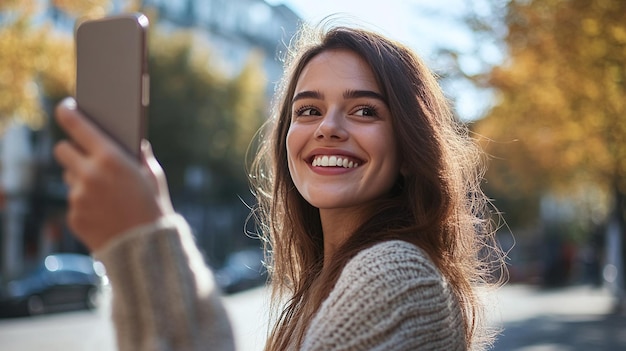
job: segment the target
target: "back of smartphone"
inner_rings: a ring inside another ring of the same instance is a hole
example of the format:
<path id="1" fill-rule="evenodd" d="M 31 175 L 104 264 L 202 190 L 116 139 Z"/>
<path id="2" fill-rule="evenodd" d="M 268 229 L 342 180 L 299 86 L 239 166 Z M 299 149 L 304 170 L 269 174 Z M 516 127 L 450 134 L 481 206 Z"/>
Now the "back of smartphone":
<path id="1" fill-rule="evenodd" d="M 146 40 L 148 24 L 147 18 L 141 14 L 127 14 L 82 22 L 76 29 L 76 54 L 77 62 L 76 97 L 78 108 L 131 154 L 138 158 L 140 154 L 140 141 L 145 137 L 146 113 L 149 102 L 149 78 L 147 66 L 147 45 Z"/>

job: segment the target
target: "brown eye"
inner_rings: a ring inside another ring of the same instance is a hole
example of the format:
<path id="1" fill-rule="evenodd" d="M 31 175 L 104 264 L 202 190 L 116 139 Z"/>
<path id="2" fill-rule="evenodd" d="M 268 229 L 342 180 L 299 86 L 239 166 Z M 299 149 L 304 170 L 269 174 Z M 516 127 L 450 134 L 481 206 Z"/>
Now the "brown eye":
<path id="1" fill-rule="evenodd" d="M 373 106 L 364 106 L 362 107 L 361 107 L 353 114 L 357 116 L 372 117 L 376 117 L 378 114 L 376 110 Z"/>
<path id="2" fill-rule="evenodd" d="M 299 116 L 318 116 L 322 114 L 316 109 L 316 108 L 308 106 L 304 106 L 296 110 L 296 115 Z"/>

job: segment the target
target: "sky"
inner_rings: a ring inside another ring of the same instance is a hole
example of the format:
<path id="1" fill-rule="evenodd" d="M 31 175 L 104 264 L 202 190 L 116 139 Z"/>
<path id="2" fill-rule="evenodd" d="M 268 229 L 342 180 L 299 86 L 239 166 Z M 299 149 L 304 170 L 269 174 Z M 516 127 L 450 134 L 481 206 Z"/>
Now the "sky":
<path id="1" fill-rule="evenodd" d="M 464 0 L 437 0 L 433 1 L 423 0 L 265 0 L 269 3 L 274 4 L 283 3 L 291 8 L 304 19 L 314 23 L 329 15 L 337 13 L 356 18 L 359 23 L 400 41 L 412 47 L 422 56 L 430 56 L 436 43 L 463 47 L 465 41 L 469 40 L 469 34 L 453 22 L 453 18 L 461 15 L 465 9 Z"/>
<path id="2" fill-rule="evenodd" d="M 467 1 L 461 0 L 265 0 L 271 4 L 285 4 L 305 20 L 314 23 L 329 15 L 338 13 L 349 19 L 354 18 L 356 22 L 401 42 L 407 45 L 423 58 L 434 71 L 442 68 L 436 58 L 436 53 L 439 48 L 453 48 L 458 51 L 470 53 L 476 45 L 471 32 L 461 24 L 459 20 L 467 10 Z M 457 100 L 457 110 L 462 119 L 470 120 L 478 118 L 487 107 L 491 98 L 487 92 L 476 91 L 467 83 L 459 82 L 443 88 L 448 95 L 454 95 Z M 474 56 L 468 54 L 460 60 L 464 71 L 471 72 L 480 65 Z M 495 49 L 481 43 L 487 51 L 485 55 L 496 61 L 502 59 Z"/>

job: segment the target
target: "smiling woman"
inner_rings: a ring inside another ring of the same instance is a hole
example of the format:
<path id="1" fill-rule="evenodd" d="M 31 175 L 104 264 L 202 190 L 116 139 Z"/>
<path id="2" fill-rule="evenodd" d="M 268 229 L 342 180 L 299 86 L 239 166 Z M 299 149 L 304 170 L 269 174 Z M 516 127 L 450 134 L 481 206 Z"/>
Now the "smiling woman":
<path id="1" fill-rule="evenodd" d="M 319 28 L 303 28 L 286 61 L 285 74 L 277 92 L 273 112 L 260 136 L 260 146 L 252 167 L 252 184 L 259 203 L 254 210 L 266 248 L 276 321 L 265 350 L 480 350 L 484 344 L 486 332 L 477 290 L 479 285 L 488 286 L 488 273 L 480 258 L 493 247 L 489 219 L 483 216 L 487 201 L 480 188 L 479 150 L 452 114 L 434 77 L 420 59 L 403 45 L 370 31 L 333 25 Z M 173 212 L 161 168 L 144 141 L 142 165 L 132 160 L 76 110 L 74 103 L 65 103 L 57 110 L 58 121 L 74 141 L 57 144 L 55 154 L 64 167 L 70 195 L 69 225 L 106 266 L 114 293 L 113 312 L 120 350 L 233 350 L 232 334 L 211 273 L 204 262 L 184 219 Z"/>
<path id="2" fill-rule="evenodd" d="M 286 74 L 278 94 L 276 112 L 268 123 L 269 137 L 258 155 L 256 176 L 261 217 L 268 223 L 267 241 L 271 244 L 273 277 L 288 277 L 271 281 L 276 295 L 288 294 L 291 298 L 270 338 L 267 350 L 280 350 L 299 345 L 304 349 L 376 349 L 376 345 L 392 345 L 391 349 L 441 350 L 478 349 L 487 340 L 475 284 L 487 277 L 477 254 L 492 237 L 487 218 L 482 217 L 487 202 L 478 185 L 480 180 L 480 152 L 461 125 L 454 119 L 435 79 L 424 63 L 405 46 L 370 31 L 332 26 L 319 32 L 303 32 L 287 62 Z M 355 319 L 377 327 L 366 331 L 354 325 Z M 272 182 L 264 182 L 263 174 L 273 174 Z"/>

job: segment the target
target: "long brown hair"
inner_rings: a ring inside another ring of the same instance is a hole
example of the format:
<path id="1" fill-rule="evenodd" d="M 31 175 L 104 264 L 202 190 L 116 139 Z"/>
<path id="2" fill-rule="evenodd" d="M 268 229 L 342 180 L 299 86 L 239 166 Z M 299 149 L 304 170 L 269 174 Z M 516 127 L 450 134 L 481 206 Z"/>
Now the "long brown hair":
<path id="1" fill-rule="evenodd" d="M 463 310 L 468 348 L 476 337 L 475 332 L 482 324 L 480 304 L 473 286 L 484 282 L 485 270 L 479 254 L 491 232 L 483 213 L 488 201 L 478 186 L 482 176 L 481 154 L 464 126 L 455 119 L 435 77 L 418 57 L 408 48 L 371 31 L 338 26 L 329 28 L 303 28 L 286 57 L 285 73 L 276 93 L 271 116 L 264 130 L 269 136 L 261 136 L 261 144 L 253 165 L 251 177 L 258 204 L 255 212 L 268 253 L 267 259 L 270 270 L 273 301 L 286 302 L 269 337 L 266 350 L 283 350 L 300 344 L 310 320 L 333 288 L 344 265 L 361 250 L 382 241 L 396 239 L 411 242 L 425 250 L 451 286 Z M 287 163 L 286 137 L 290 124 L 291 102 L 300 73 L 310 60 L 320 53 L 331 49 L 348 49 L 360 55 L 370 66 L 389 108 L 402 164 L 402 175 L 388 196 L 380 199 L 369 217 L 337 251 L 327 269 L 322 270 L 323 254 L 323 235 L 318 209 L 310 205 L 297 191 L 290 176 Z"/>

